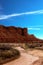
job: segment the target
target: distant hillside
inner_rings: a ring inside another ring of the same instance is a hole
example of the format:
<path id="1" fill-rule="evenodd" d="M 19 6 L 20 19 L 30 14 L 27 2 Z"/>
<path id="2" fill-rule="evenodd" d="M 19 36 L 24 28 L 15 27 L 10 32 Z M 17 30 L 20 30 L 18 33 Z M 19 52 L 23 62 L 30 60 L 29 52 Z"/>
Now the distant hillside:
<path id="1" fill-rule="evenodd" d="M 37 38 L 33 35 L 28 34 L 27 32 L 27 28 L 23 28 L 10 26 L 8 27 L 0 25 L 0 43 L 7 43 L 5 42 L 10 43 L 15 43 L 13 42 L 22 43 L 27 43 L 31 42 L 29 43 L 34 42 L 38 42 L 36 43 L 40 42 L 38 43 L 43 43 L 43 40 L 41 40 Z"/>

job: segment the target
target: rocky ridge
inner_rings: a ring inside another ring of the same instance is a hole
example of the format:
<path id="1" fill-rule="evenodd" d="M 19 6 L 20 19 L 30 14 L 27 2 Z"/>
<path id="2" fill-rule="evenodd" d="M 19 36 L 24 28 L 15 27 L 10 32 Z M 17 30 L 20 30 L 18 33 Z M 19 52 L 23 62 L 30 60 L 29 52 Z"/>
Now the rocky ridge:
<path id="1" fill-rule="evenodd" d="M 5 42 L 10 43 L 15 43 L 13 42 L 20 43 L 32 43 L 30 42 L 35 43 L 33 42 L 38 43 L 43 43 L 43 40 L 41 40 L 37 38 L 33 35 L 28 34 L 28 32 L 27 28 L 23 28 L 11 26 L 5 27 L 7 26 L 0 25 L 0 43 L 7 43 Z"/>

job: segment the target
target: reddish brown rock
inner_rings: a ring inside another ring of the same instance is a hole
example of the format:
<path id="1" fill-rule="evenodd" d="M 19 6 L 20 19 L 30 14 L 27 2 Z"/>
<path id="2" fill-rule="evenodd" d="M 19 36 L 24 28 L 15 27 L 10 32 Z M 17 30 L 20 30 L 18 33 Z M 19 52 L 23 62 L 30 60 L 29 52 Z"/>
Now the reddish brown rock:
<path id="1" fill-rule="evenodd" d="M 24 28 L 22 31 L 24 36 L 25 36 L 29 33 L 27 33 L 27 28 Z"/>
<path id="2" fill-rule="evenodd" d="M 37 38 L 33 35 L 28 34 L 27 29 L 28 28 L 23 28 L 10 26 L 9 27 L 1 26 L 0 24 L 0 43 L 7 43 L 5 42 L 10 43 L 14 43 L 15 42 L 22 43 L 20 42 L 25 43 L 23 42 L 28 43 L 43 43 L 43 40 L 41 40 Z"/>

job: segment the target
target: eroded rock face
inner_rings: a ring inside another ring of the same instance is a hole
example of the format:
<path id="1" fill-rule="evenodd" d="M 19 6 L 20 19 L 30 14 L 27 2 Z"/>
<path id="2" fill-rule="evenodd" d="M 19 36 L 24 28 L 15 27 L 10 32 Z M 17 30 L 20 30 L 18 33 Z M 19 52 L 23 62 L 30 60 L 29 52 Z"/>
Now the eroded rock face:
<path id="1" fill-rule="evenodd" d="M 11 26 L 7 27 L 3 26 L 0 26 L 0 43 L 3 43 L 8 42 L 6 43 L 11 42 L 9 43 L 14 42 L 25 42 L 25 41 L 24 38 L 25 40 L 25 35 L 27 35 L 27 29 L 25 28 L 20 28 L 19 26 L 19 28 Z"/>
<path id="2" fill-rule="evenodd" d="M 33 42 L 31 43 L 35 42 L 39 42 L 38 43 L 42 42 L 43 44 L 43 40 L 38 39 L 33 35 L 29 35 L 27 32 L 27 28 L 23 28 L 10 26 L 9 27 L 1 26 L 0 24 L 0 43 L 7 43 L 5 42 L 10 43 L 14 43 L 15 42 L 22 43 L 20 42 L 25 43 L 23 42 L 27 43 L 31 42 L 29 43 Z"/>

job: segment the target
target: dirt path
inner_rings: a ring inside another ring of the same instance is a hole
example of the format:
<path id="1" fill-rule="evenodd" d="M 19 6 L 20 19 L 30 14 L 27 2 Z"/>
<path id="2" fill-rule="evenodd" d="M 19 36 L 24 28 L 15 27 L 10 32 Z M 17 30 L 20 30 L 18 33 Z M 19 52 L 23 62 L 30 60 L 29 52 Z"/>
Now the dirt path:
<path id="1" fill-rule="evenodd" d="M 25 49 L 23 49 L 19 47 L 17 49 L 19 50 L 21 54 L 20 58 L 12 61 L 2 65 L 30 65 L 34 62 L 38 60 L 39 60 L 39 58 L 28 54 L 23 50 Z"/>

